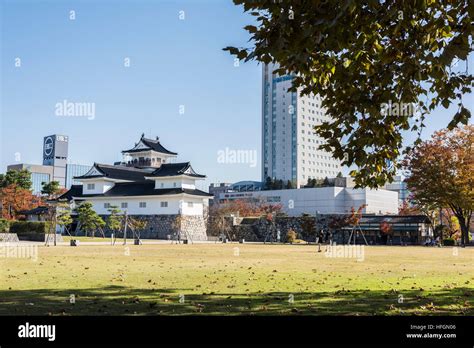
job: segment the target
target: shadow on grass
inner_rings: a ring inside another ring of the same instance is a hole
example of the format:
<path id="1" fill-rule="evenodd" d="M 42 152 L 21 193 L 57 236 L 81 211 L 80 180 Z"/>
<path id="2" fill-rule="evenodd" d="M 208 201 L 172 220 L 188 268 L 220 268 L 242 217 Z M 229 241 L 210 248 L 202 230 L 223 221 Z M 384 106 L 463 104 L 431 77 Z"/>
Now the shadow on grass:
<path id="1" fill-rule="evenodd" d="M 410 291 L 349 290 L 341 290 L 333 292 L 293 292 L 252 293 L 240 294 L 231 293 L 207 294 L 188 294 L 189 289 L 138 289 L 119 286 L 110 286 L 99 288 L 64 290 L 39 289 L 33 290 L 8 290 L 0 291 L 0 315 L 419 315 L 474 315 L 473 288 L 458 288 L 429 291 L 414 290 Z"/>

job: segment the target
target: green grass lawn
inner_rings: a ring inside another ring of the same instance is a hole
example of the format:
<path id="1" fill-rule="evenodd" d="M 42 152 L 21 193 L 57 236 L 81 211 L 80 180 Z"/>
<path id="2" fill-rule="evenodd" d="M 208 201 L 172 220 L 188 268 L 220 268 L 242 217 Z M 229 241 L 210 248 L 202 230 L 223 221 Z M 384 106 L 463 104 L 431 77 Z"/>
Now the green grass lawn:
<path id="1" fill-rule="evenodd" d="M 119 245 L 38 247 L 38 258 L 36 262 L 23 258 L 0 258 L 0 315 L 44 314 L 49 315 L 179 315 L 187 314 L 212 315 L 216 314 L 233 315 L 410 315 L 414 314 L 433 315 L 474 315 L 474 249 L 448 248 L 408 247 L 365 247 L 365 261 L 346 258 L 327 258 L 324 253 L 316 253 L 317 246 L 299 245 L 212 244 L 177 245 L 162 244 L 158 245 L 125 246 Z M 72 296 L 76 303 L 69 303 Z"/>

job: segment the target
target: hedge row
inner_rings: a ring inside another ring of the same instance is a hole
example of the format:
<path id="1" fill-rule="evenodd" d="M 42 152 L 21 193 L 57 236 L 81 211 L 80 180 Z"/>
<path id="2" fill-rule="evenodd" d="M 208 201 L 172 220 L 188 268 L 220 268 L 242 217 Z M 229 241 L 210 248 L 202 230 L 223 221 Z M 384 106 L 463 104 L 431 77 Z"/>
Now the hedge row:
<path id="1" fill-rule="evenodd" d="M 44 234 L 49 232 L 50 222 L 25 221 L 11 221 L 10 224 L 10 233 L 15 233 L 19 236 L 23 234 L 28 234 L 33 233 Z"/>

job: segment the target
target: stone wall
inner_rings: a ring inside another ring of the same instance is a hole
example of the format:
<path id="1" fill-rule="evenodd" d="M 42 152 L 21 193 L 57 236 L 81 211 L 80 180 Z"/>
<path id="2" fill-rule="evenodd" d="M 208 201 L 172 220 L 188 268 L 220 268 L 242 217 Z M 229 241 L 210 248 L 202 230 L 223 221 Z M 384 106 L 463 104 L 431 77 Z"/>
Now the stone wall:
<path id="1" fill-rule="evenodd" d="M 280 242 L 287 242 L 287 234 L 290 229 L 294 230 L 297 234 L 297 238 L 314 243 L 316 240 L 317 231 L 324 231 L 323 238 L 323 242 L 327 242 L 330 240 L 338 244 L 344 244 L 348 242 L 351 232 L 351 228 L 342 229 L 336 228 L 331 228 L 331 221 L 335 218 L 341 218 L 340 214 L 326 214 L 323 216 L 319 215 L 317 221 L 314 216 L 287 217 L 285 216 L 275 217 L 273 223 L 269 223 L 265 218 L 250 218 L 226 219 L 226 227 L 230 230 L 229 234 L 233 240 L 244 239 L 247 241 L 277 241 L 277 231 L 280 230 Z M 417 232 L 410 232 L 410 235 L 406 235 L 400 236 L 399 233 L 390 238 L 384 237 L 378 230 L 366 231 L 362 234 L 355 230 L 354 236 L 358 245 L 366 242 L 371 245 L 380 244 L 420 244 L 421 239 L 417 237 Z"/>
<path id="2" fill-rule="evenodd" d="M 274 218 L 274 223 L 269 223 L 265 218 L 246 218 L 240 219 L 239 224 L 231 227 L 231 232 L 230 233 L 233 239 L 244 239 L 247 241 L 266 241 L 277 240 L 278 231 L 280 231 L 280 242 L 286 242 L 287 238 L 287 234 L 290 229 L 294 230 L 297 234 L 298 238 L 311 242 L 314 242 L 316 233 L 314 228 L 310 229 L 308 228 L 314 220 L 314 217 L 288 217 L 287 216 Z M 226 220 L 227 224 L 232 224 L 232 220 Z"/>
<path id="3" fill-rule="evenodd" d="M 193 241 L 203 241 L 207 240 L 206 223 L 203 216 L 197 215 L 191 216 L 193 215 L 183 215 L 181 222 L 181 230 L 184 236 L 180 237 L 186 239 L 188 235 Z"/>
<path id="4" fill-rule="evenodd" d="M 146 227 L 142 230 L 138 231 L 140 238 L 147 239 L 173 239 L 178 232 L 181 240 L 190 239 L 194 241 L 203 241 L 207 240 L 206 225 L 203 216 L 197 215 L 176 215 L 131 215 L 133 218 L 147 222 Z M 132 232 L 129 228 L 127 234 L 130 239 L 133 235 Z M 111 235 L 112 231 L 104 230 L 107 237 Z M 123 237 L 123 232 L 119 232 L 117 237 Z M 101 216 L 106 221 L 107 216 Z"/>
<path id="5" fill-rule="evenodd" d="M 239 239 L 243 238 L 247 241 L 277 241 L 277 231 L 280 230 L 280 242 L 287 242 L 287 234 L 290 229 L 296 232 L 298 238 L 310 242 L 316 242 L 317 231 L 327 231 L 332 230 L 327 226 L 332 216 L 328 214 L 323 217 L 320 215 L 317 221 L 314 216 L 300 216 L 296 217 L 278 216 L 274 218 L 274 224 L 270 223 L 264 218 L 241 218 L 237 220 L 237 223 L 230 227 L 232 236 L 236 237 L 232 239 Z M 341 232 L 339 233 L 333 233 L 331 237 L 333 241 L 339 244 L 345 243 L 349 237 L 349 232 Z M 230 225 L 232 225 L 232 220 L 225 220 Z M 358 235 L 358 243 L 363 241 Z M 328 238 L 326 234 L 324 238 Z"/>
<path id="6" fill-rule="evenodd" d="M 15 233 L 0 233 L 0 242 L 11 242 L 16 243 L 14 242 L 19 242 L 19 239 L 17 234 Z"/>

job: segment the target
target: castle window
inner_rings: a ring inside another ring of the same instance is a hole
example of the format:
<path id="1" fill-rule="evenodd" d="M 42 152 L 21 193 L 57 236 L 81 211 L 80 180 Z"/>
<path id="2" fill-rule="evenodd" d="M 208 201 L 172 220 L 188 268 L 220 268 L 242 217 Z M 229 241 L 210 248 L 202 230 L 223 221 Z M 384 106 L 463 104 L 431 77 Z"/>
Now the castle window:
<path id="1" fill-rule="evenodd" d="M 164 208 L 164 207 L 168 207 L 168 202 L 166 201 L 162 201 L 161 203 L 160 201 L 160 206 Z"/>
<path id="2" fill-rule="evenodd" d="M 128 203 L 126 202 L 122 202 L 121 204 L 121 208 L 128 208 Z"/>
<path id="3" fill-rule="evenodd" d="M 93 184 L 90 183 L 88 184 L 87 185 L 87 190 L 94 190 L 95 188 L 95 184 L 91 183 Z"/>
<path id="4" fill-rule="evenodd" d="M 146 202 L 139 202 L 139 207 L 142 208 L 146 208 Z"/>

